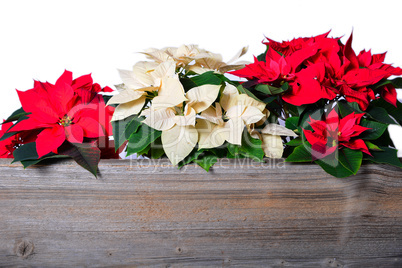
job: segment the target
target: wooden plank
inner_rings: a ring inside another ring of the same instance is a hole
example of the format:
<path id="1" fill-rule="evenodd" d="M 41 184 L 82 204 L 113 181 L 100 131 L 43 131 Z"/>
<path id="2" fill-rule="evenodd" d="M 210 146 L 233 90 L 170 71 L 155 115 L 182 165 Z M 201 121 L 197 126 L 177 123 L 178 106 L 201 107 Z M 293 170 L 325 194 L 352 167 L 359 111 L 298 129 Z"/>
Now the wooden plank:
<path id="1" fill-rule="evenodd" d="M 256 267 L 402 267 L 402 172 L 396 168 L 380 165 L 364 165 L 357 176 L 343 179 L 332 178 L 315 165 L 288 164 L 280 160 L 263 164 L 242 160 L 221 159 L 209 174 L 197 166 L 191 165 L 179 170 L 164 160 L 157 163 L 146 160 L 103 160 L 100 164 L 101 177 L 97 179 L 71 161 L 66 161 L 48 166 L 31 167 L 25 170 L 18 164 L 10 164 L 10 160 L 2 159 L 0 165 L 0 266 L 35 267 L 137 266 L 168 267 L 206 266 L 213 267 L 229 266 Z"/>

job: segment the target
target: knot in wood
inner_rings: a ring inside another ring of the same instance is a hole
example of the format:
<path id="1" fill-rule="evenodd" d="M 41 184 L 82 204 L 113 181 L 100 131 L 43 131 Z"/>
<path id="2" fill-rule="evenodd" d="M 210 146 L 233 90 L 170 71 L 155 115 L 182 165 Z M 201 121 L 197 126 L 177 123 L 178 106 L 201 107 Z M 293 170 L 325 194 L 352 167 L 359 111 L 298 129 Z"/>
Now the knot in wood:
<path id="1" fill-rule="evenodd" d="M 15 254 L 20 257 L 25 258 L 32 254 L 33 254 L 34 249 L 34 245 L 33 242 L 26 240 L 20 240 L 22 241 L 17 241 L 15 249 Z"/>

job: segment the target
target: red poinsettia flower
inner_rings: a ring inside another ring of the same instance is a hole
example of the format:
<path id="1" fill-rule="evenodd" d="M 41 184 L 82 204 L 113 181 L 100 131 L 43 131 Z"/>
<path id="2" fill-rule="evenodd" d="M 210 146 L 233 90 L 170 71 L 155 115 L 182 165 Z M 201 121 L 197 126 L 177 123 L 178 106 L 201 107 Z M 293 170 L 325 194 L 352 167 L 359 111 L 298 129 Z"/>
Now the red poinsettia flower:
<path id="1" fill-rule="evenodd" d="M 28 131 L 24 132 L 18 133 L 2 141 L 0 141 L 0 158 L 13 158 L 13 153 L 17 148 L 23 144 L 27 143 L 32 142 L 34 141 L 37 134 L 36 131 Z M 8 122 L 10 123 L 6 123 L 2 124 L 0 132 L 0 137 L 2 137 L 7 131 L 9 129 L 13 126 L 13 122 Z M 3 122 L 5 121 L 4 119 Z"/>
<path id="2" fill-rule="evenodd" d="M 336 93 L 321 84 L 322 80 L 324 79 L 325 65 L 321 63 L 314 64 L 300 70 L 302 63 L 311 56 L 317 53 L 318 47 L 312 45 L 299 50 L 285 57 L 281 55 L 271 48 L 268 49 L 265 61 L 259 61 L 255 58 L 254 63 L 247 65 L 242 69 L 230 72 L 228 73 L 251 80 L 255 80 L 255 84 L 263 83 L 275 86 L 279 86 L 285 82 L 289 82 L 290 89 L 283 94 L 282 99 L 290 104 L 297 105 L 309 104 L 314 103 L 322 98 L 331 100 L 336 97 Z"/>
<path id="3" fill-rule="evenodd" d="M 14 136 L 13 136 L 0 142 L 0 158 L 12 158 L 13 156 L 12 154 L 15 149 L 16 149 L 17 141 L 18 138 Z M 2 137 L 13 124 L 10 122 L 11 123 L 6 123 L 2 124 L 0 132 L 0 137 Z M 4 119 L 3 122 L 5 121 Z"/>
<path id="4" fill-rule="evenodd" d="M 366 145 L 362 139 L 356 138 L 362 133 L 368 129 L 370 129 L 359 125 L 361 119 L 364 114 L 357 114 L 353 113 L 341 119 L 339 117 L 336 111 L 332 110 L 324 120 L 315 120 L 310 117 L 310 122 L 308 122 L 314 131 L 303 129 L 304 134 L 307 140 L 312 145 L 312 153 L 313 159 L 320 159 L 335 152 L 339 148 L 346 147 L 355 150 L 359 150 L 367 154 L 371 155 Z"/>
<path id="5" fill-rule="evenodd" d="M 51 152 L 57 153 L 57 150 L 66 140 L 72 143 L 82 143 L 84 138 L 96 138 L 107 135 L 107 131 L 109 122 L 105 120 L 105 104 L 102 97 L 97 94 L 98 88 L 92 84 L 92 79 L 87 76 L 72 81 L 72 72 L 65 71 L 63 75 L 58 79 L 55 85 L 35 81 L 34 88 L 24 92 L 17 90 L 22 106 L 25 112 L 30 113 L 27 120 L 23 120 L 16 125 L 10 130 L 16 132 L 36 129 L 41 130 L 36 139 L 36 147 L 39 158 Z"/>

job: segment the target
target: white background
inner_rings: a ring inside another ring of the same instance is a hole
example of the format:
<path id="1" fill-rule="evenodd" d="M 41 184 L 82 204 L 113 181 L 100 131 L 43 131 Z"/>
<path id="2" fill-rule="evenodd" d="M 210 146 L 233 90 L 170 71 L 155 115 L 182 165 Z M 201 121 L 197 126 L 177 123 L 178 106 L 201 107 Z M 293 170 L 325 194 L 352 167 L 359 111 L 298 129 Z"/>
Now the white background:
<path id="1" fill-rule="evenodd" d="M 140 54 L 136 53 L 150 47 L 161 48 L 167 46 L 179 46 L 183 44 L 199 44 L 200 47 L 222 55 L 228 61 L 242 46 L 249 45 L 249 52 L 243 59 L 252 61 L 252 54 L 259 55 L 265 48 L 261 43 L 265 35 L 277 41 L 288 40 L 296 37 L 317 35 L 330 30 L 333 37 L 343 36 L 344 43 L 353 29 L 354 35 L 353 48 L 358 52 L 362 49 L 372 49 L 373 54 L 388 51 L 385 63 L 392 63 L 396 66 L 402 66 L 401 24 L 399 1 L 263 1 L 227 1 L 211 0 L 195 1 L 191 0 L 181 1 L 172 0 L 158 1 L 125 1 L 121 0 L 105 1 L 72 0 L 64 1 L 46 1 L 42 0 L 28 1 L 7 1 L 1 0 L 0 8 L 0 120 L 7 117 L 11 112 L 20 107 L 15 89 L 24 90 L 32 88 L 34 79 L 54 83 L 65 69 L 72 71 L 75 78 L 91 72 L 95 82 L 110 86 L 121 83 L 116 68 L 128 69 L 138 61 L 146 59 Z"/>

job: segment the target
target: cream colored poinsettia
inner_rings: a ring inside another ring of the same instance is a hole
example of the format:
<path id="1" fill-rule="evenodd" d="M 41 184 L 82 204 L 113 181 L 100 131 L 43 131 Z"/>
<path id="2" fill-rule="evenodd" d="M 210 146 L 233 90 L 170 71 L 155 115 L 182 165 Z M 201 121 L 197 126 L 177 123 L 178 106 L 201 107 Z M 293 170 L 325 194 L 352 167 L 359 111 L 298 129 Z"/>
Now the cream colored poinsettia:
<path id="1" fill-rule="evenodd" d="M 159 63 L 161 63 L 168 60 L 172 60 L 176 62 L 176 67 L 186 67 L 189 63 L 198 58 L 208 57 L 212 54 L 204 49 L 200 49 L 197 45 L 183 45 L 179 47 L 169 47 L 161 49 L 149 49 L 142 53 L 147 56 L 148 59 L 151 59 Z"/>
<path id="2" fill-rule="evenodd" d="M 264 124 L 269 116 L 269 111 L 265 109 L 265 104 L 254 99 L 245 94 L 240 94 L 234 86 L 228 85 L 223 92 L 219 103 L 215 103 L 215 106 L 210 107 L 201 113 L 202 119 L 198 119 L 196 127 L 199 133 L 199 139 L 198 144 L 199 148 L 213 148 L 221 146 L 226 141 L 234 144 L 241 145 L 241 138 L 244 127 L 246 127 L 251 137 L 262 140 L 262 148 L 267 157 L 276 158 L 282 157 L 283 151 L 283 145 L 281 136 L 297 136 L 297 134 L 283 126 L 276 124 L 268 124 L 261 130 L 254 129 L 254 127 Z M 222 119 L 226 118 L 226 122 Z M 222 112 L 223 107 L 224 115 Z"/>
<path id="3" fill-rule="evenodd" d="M 179 47 L 169 47 L 161 49 L 148 49 L 147 51 L 143 52 L 148 58 L 160 63 L 171 60 L 175 61 L 177 67 L 181 67 L 199 74 L 209 71 L 214 71 L 218 73 L 224 73 L 231 70 L 235 70 L 243 68 L 248 62 L 244 61 L 240 62 L 235 62 L 247 52 L 248 47 L 244 47 L 230 60 L 226 64 L 220 54 L 214 53 L 200 48 L 196 45 L 183 45 Z"/>
<path id="4" fill-rule="evenodd" d="M 189 70 L 199 74 L 210 71 L 214 71 L 222 74 L 231 70 L 236 70 L 244 68 L 245 64 L 250 63 L 245 61 L 241 62 L 234 62 L 247 53 L 249 47 L 244 47 L 231 59 L 227 63 L 223 61 L 222 56 L 219 54 L 211 53 L 207 53 L 208 55 L 204 57 L 199 56 L 195 61 L 195 63 L 188 68 Z"/>
<path id="5" fill-rule="evenodd" d="M 173 106 L 181 103 L 185 100 L 183 87 L 180 82 L 176 73 L 175 72 L 176 66 L 174 61 L 166 61 L 159 64 L 150 62 L 139 62 L 134 66 L 132 71 L 126 70 L 119 70 L 120 76 L 124 84 L 123 89 L 121 90 L 109 100 L 108 105 L 113 104 L 119 104 L 116 108 L 113 116 L 112 121 L 123 119 L 131 115 L 139 114 L 145 103 L 147 98 L 153 98 L 153 102 L 158 103 L 162 98 L 164 103 L 169 103 Z M 148 92 L 157 92 L 157 97 L 149 96 Z"/>
<path id="6" fill-rule="evenodd" d="M 237 88 L 231 85 L 226 85 L 226 86 L 222 93 L 221 98 L 219 103 L 215 103 L 215 107 L 211 106 L 200 114 L 203 119 L 197 120 L 198 122 L 196 126 L 199 130 L 199 148 L 214 148 L 223 144 L 225 140 L 232 144 L 241 145 L 242 135 L 245 126 L 248 126 L 261 120 L 265 116 L 262 112 L 265 108 L 265 104 L 253 99 L 245 94 L 239 94 Z M 222 107 L 224 112 L 222 114 Z"/>
<path id="7" fill-rule="evenodd" d="M 198 132 L 195 127 L 196 123 L 196 115 L 209 107 L 216 99 L 219 93 L 220 86 L 214 85 L 204 85 L 190 89 L 186 94 L 184 105 L 174 105 L 168 100 L 171 98 L 179 98 L 172 95 L 177 94 L 173 92 L 171 96 L 161 97 L 156 106 L 153 100 L 151 107 L 147 109 L 141 114 L 147 116 L 143 122 L 153 128 L 162 131 L 162 137 L 161 135 L 163 149 L 174 166 L 185 158 L 191 152 L 198 142 Z"/>

